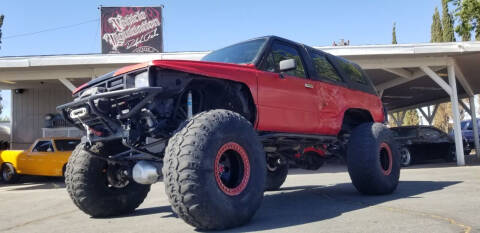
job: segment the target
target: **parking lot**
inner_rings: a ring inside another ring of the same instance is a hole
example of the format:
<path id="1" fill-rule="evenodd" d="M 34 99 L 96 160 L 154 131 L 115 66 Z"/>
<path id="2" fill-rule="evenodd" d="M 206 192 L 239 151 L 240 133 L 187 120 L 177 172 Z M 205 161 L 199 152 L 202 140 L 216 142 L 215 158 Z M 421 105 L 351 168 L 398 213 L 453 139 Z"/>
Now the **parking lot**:
<path id="1" fill-rule="evenodd" d="M 252 232 L 256 231 L 275 232 L 454 232 L 480 232 L 480 166 L 475 161 L 473 166 L 460 167 L 447 163 L 438 163 L 413 166 L 402 170 L 401 181 L 395 194 L 384 196 L 364 196 L 359 194 L 352 185 L 344 167 L 339 165 L 330 165 L 322 168 L 317 172 L 307 172 L 299 170 L 292 170 L 283 187 L 280 191 L 266 193 L 262 206 L 248 225 L 230 231 L 235 232 Z M 92 219 L 76 208 L 69 198 L 61 179 L 26 177 L 20 184 L 12 185 L 0 184 L 0 232 L 194 232 L 195 230 L 173 214 L 164 191 L 163 183 L 155 184 L 144 203 L 132 215 L 103 219 Z"/>

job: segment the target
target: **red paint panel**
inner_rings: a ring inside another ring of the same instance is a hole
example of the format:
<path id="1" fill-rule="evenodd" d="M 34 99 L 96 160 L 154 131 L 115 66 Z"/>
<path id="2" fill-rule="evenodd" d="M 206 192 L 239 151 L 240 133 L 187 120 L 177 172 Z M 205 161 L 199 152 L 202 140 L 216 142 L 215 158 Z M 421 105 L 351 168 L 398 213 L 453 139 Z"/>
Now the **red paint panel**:
<path id="1" fill-rule="evenodd" d="M 113 76 L 115 76 L 130 72 L 131 71 L 143 68 L 148 66 L 150 64 L 148 63 L 138 63 L 140 64 L 136 64 L 120 68 L 121 69 L 116 70 Z"/>
<path id="2" fill-rule="evenodd" d="M 316 81 L 317 98 L 319 99 L 319 126 L 317 133 L 327 135 L 335 135 L 339 132 L 343 120 L 343 116 L 342 111 L 346 103 L 343 91 L 349 90 L 339 86 L 324 82 Z M 340 118 L 340 124 L 338 122 Z"/>
<path id="3" fill-rule="evenodd" d="M 257 103 L 257 89 L 256 70 L 254 65 L 249 64 L 245 65 L 241 65 L 226 63 L 209 62 L 201 61 L 173 60 L 155 60 L 151 62 L 151 65 L 159 67 L 166 69 L 176 70 L 199 75 L 223 79 L 231 80 L 246 84 L 249 88 L 252 95 L 255 103 Z"/>
<path id="4" fill-rule="evenodd" d="M 296 133 L 316 133 L 319 122 L 317 96 L 315 89 L 305 87 L 305 83 L 313 85 L 311 80 L 289 76 L 282 78 L 276 73 L 258 71 L 258 110 L 259 116 L 257 129 L 263 131 L 289 132 Z"/>
<path id="5" fill-rule="evenodd" d="M 384 118 L 382 105 L 380 100 L 377 96 L 363 92 L 323 82 L 288 76 L 280 79 L 279 74 L 261 71 L 257 70 L 254 65 L 242 65 L 212 62 L 177 60 L 155 60 L 148 63 L 138 64 L 121 68 L 115 72 L 115 76 L 151 65 L 166 69 L 176 70 L 208 77 L 231 80 L 243 83 L 249 87 L 258 111 L 255 129 L 262 131 L 286 132 L 310 134 L 335 135 L 340 131 L 344 113 L 347 109 L 354 108 L 365 109 L 371 113 L 375 122 L 382 122 Z M 310 84 L 314 88 L 307 88 L 304 84 Z"/>

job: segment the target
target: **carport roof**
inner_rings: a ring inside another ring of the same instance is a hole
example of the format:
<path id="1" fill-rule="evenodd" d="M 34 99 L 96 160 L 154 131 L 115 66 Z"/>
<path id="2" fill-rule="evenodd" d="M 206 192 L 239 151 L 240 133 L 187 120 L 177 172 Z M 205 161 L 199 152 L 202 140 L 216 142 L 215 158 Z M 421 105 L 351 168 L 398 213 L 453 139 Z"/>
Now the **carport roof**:
<path id="1" fill-rule="evenodd" d="M 416 107 L 450 100 L 449 95 L 420 69 L 421 65 L 428 67 L 435 71 L 448 84 L 446 66 L 454 63 L 459 84 L 457 88 L 460 97 L 480 93 L 480 42 L 453 42 L 451 43 L 438 43 L 379 45 L 320 47 L 316 48 L 338 56 L 344 57 L 357 63 L 365 69 L 378 89 L 387 108 L 393 111 L 415 106 Z M 147 54 L 96 54 L 74 55 L 33 56 L 23 57 L 0 57 L 0 81 L 49 79 L 94 77 L 123 65 L 148 61 L 155 59 L 182 59 L 199 60 L 208 52 L 179 52 L 175 53 Z"/>

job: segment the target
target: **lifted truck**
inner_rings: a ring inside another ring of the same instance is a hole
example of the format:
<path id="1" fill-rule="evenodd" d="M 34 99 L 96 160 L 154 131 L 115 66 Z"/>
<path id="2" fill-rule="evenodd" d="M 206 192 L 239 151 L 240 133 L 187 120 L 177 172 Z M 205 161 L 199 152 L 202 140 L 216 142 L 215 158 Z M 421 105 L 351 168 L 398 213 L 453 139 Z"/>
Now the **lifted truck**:
<path id="1" fill-rule="evenodd" d="M 278 190 L 287 177 L 289 160 L 301 168 L 316 170 L 330 157 L 341 156 L 346 159 L 351 180 L 359 192 L 366 194 L 387 194 L 394 191 L 398 183 L 400 171 L 399 150 L 391 133 L 382 123 L 385 116 L 382 104 L 371 81 L 358 65 L 313 48 L 274 36 L 268 36 L 243 42 L 212 52 L 199 61 L 161 60 L 125 67 L 88 82 L 74 91 L 75 101 L 58 107 L 66 119 L 80 128 L 87 130 L 85 142 L 79 145 L 70 157 L 66 172 L 66 185 L 73 202 L 86 213 L 94 217 L 103 217 L 133 212 L 143 201 L 153 184 L 163 178 L 167 195 L 175 213 L 188 223 L 199 229 L 226 229 L 244 224 L 250 220 L 262 202 L 264 190 Z"/>

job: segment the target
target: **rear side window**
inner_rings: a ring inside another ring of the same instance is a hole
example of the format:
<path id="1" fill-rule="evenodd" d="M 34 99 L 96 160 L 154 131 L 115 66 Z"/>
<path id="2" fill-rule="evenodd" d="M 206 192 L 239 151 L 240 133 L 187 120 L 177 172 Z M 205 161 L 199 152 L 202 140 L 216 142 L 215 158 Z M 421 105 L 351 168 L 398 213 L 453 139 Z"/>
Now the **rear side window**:
<path id="1" fill-rule="evenodd" d="M 340 67 L 351 80 L 357 83 L 363 84 L 366 85 L 367 83 L 366 77 L 363 74 L 360 68 L 352 63 L 349 62 L 341 59 L 339 59 L 338 62 L 340 66 Z"/>
<path id="2" fill-rule="evenodd" d="M 36 152 L 53 152 L 53 146 L 51 141 L 39 141 L 35 146 L 33 150 L 31 151 Z"/>
<path id="3" fill-rule="evenodd" d="M 325 56 L 319 53 L 313 52 L 311 50 L 311 55 L 314 68 L 318 76 L 320 76 L 319 78 L 327 79 L 331 81 L 338 82 L 342 82 L 341 78 L 333 66 L 327 59 Z"/>

